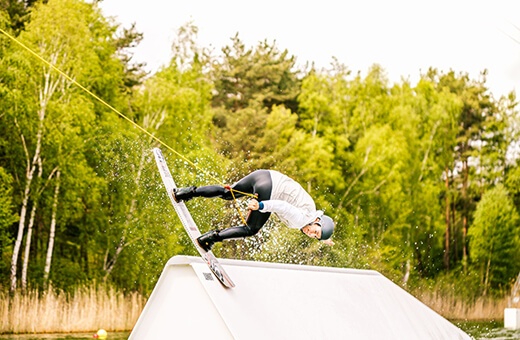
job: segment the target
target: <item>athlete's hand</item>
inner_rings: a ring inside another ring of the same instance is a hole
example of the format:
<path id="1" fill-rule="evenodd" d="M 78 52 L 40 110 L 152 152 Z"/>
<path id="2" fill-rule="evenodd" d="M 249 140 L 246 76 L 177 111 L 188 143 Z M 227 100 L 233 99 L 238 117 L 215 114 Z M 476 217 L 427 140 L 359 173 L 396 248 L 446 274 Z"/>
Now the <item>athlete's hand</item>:
<path id="1" fill-rule="evenodd" d="M 253 199 L 249 201 L 248 208 L 250 210 L 258 210 L 259 208 L 259 204 L 257 200 L 255 199 Z"/>
<path id="2" fill-rule="evenodd" d="M 334 241 L 333 243 L 332 239 L 328 238 L 330 239 L 324 240 L 322 242 L 329 246 L 333 246 L 334 245 Z"/>

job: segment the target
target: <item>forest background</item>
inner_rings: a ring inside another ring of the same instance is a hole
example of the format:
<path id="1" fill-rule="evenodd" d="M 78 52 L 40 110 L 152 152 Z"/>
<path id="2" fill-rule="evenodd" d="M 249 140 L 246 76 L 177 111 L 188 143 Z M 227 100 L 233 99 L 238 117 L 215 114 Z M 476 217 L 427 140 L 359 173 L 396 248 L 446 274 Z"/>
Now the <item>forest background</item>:
<path id="1" fill-rule="evenodd" d="M 382 67 L 374 64 L 363 76 L 334 59 L 329 69 L 317 69 L 311 65 L 296 65 L 296 57 L 273 42 L 261 41 L 254 47 L 245 47 L 238 34 L 218 53 L 197 44 L 197 27 L 191 22 L 180 28 L 172 47 L 172 60 L 153 74 L 146 74 L 142 64 L 133 63 L 131 50 L 143 36 L 133 27 L 122 27 L 102 15 L 97 4 L 78 0 L 21 1 L 1 0 L 0 28 L 103 100 L 104 104 L 2 33 L 0 39 L 0 290 L 5 296 L 32 291 L 74 292 L 80 287 L 107 285 L 124 294 L 149 295 L 168 259 L 177 254 L 197 255 L 168 202 L 150 150 L 160 144 L 135 126 L 141 127 L 173 149 L 162 148 L 179 186 L 231 183 L 259 167 L 279 170 L 297 180 L 315 199 L 318 207 L 336 220 L 335 246 L 329 247 L 288 229 L 274 219 L 255 237 L 215 246 L 216 256 L 240 259 L 378 270 L 405 289 L 429 291 L 470 302 L 483 296 L 500 299 L 509 294 L 520 271 L 520 117 L 515 93 L 496 99 L 486 86 L 486 69 L 478 79 L 472 79 L 462 70 L 429 69 L 415 85 L 404 80 L 391 86 Z M 194 200 L 187 203 L 201 230 L 224 228 L 241 221 L 229 202 L 218 200 Z"/>

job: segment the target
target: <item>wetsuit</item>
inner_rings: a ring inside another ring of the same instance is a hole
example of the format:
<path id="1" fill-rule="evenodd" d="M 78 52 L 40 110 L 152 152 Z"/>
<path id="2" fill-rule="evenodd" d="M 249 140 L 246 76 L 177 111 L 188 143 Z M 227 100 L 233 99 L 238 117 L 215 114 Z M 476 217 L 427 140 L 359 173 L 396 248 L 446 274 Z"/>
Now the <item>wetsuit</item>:
<path id="1" fill-rule="evenodd" d="M 225 229 L 218 232 L 218 238 L 222 240 L 234 238 L 240 238 L 255 235 L 260 230 L 270 217 L 271 213 L 275 213 L 281 220 L 291 228 L 299 229 L 312 222 L 324 213 L 316 209 L 314 201 L 306 191 L 298 183 L 282 173 L 272 170 L 257 170 L 246 176 L 231 186 L 231 189 L 250 194 L 256 194 L 260 206 L 260 210 L 251 210 L 246 220 L 246 225 L 237 226 Z M 193 193 L 193 197 L 218 197 L 228 200 L 234 199 L 231 191 L 221 186 L 212 185 L 196 188 Z M 236 198 L 245 196 L 237 191 L 233 192 Z"/>
<path id="2" fill-rule="evenodd" d="M 232 189 L 242 192 L 252 194 L 257 194 L 257 201 L 269 200 L 271 196 L 272 186 L 272 180 L 269 170 L 257 170 L 246 176 L 231 186 Z M 250 212 L 246 220 L 247 225 L 243 225 L 229 228 L 220 231 L 218 236 L 222 239 L 240 238 L 255 235 L 260 230 L 270 217 L 271 213 L 267 212 L 263 213 L 257 210 Z M 208 197 L 219 197 L 228 200 L 234 199 L 231 191 L 221 186 L 211 185 L 209 186 L 197 187 L 193 196 Z M 243 197 L 245 195 L 234 191 L 235 198 Z"/>

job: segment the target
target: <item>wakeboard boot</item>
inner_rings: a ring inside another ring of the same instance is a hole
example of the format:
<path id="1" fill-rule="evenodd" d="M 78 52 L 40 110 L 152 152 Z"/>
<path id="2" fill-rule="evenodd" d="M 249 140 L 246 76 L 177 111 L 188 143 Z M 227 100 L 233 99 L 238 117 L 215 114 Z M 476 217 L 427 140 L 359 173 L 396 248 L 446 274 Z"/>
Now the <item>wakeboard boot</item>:
<path id="1" fill-rule="evenodd" d="M 196 190 L 197 189 L 194 185 L 189 187 L 179 188 L 174 188 L 173 191 L 173 196 L 176 202 L 178 203 L 183 201 L 187 201 L 193 198 Z"/>
<path id="2" fill-rule="evenodd" d="M 211 230 L 202 235 L 197 238 L 197 241 L 201 248 L 208 252 L 210 251 L 214 244 L 214 243 L 222 241 L 222 239 L 219 235 L 219 231 L 217 230 Z"/>

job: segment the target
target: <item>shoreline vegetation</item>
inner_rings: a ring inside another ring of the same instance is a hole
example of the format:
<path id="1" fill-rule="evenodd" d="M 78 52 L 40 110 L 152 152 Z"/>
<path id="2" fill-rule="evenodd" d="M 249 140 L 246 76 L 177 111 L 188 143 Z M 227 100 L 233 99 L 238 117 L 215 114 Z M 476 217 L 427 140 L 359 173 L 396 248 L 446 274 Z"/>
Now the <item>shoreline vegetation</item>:
<path id="1" fill-rule="evenodd" d="M 44 292 L 39 292 L 35 290 L 24 293 L 18 291 L 11 296 L 6 293 L 0 293 L 0 334 L 43 333 L 67 333 L 94 332 L 101 328 L 111 332 L 132 330 L 147 300 L 139 293 L 135 292 L 124 294 L 112 287 L 83 287 L 77 289 L 72 293 L 58 293 L 51 289 Z"/>
<path id="2" fill-rule="evenodd" d="M 35 290 L 24 293 L 18 291 L 12 296 L 6 293 L 0 293 L 0 334 L 47 333 L 69 333 L 94 332 L 98 329 L 103 328 L 110 332 L 130 331 L 135 324 L 146 302 L 146 298 L 136 292 L 125 294 L 111 287 L 83 287 L 77 289 L 72 293 L 58 293 L 51 289 L 43 293 Z M 433 292 L 411 292 L 414 296 L 448 320 L 481 321 L 493 321 L 502 320 L 504 309 L 507 305 L 507 297 L 499 299 L 482 296 L 469 303 L 463 299 L 453 294 L 448 296 Z"/>
<path id="3" fill-rule="evenodd" d="M 508 305 L 508 297 L 498 298 L 483 296 L 478 297 L 469 302 L 465 299 L 452 294 L 442 294 L 438 292 L 430 291 L 425 292 L 411 292 L 414 296 L 426 305 L 445 318 L 451 321 L 502 321 L 504 316 L 504 310 Z"/>

